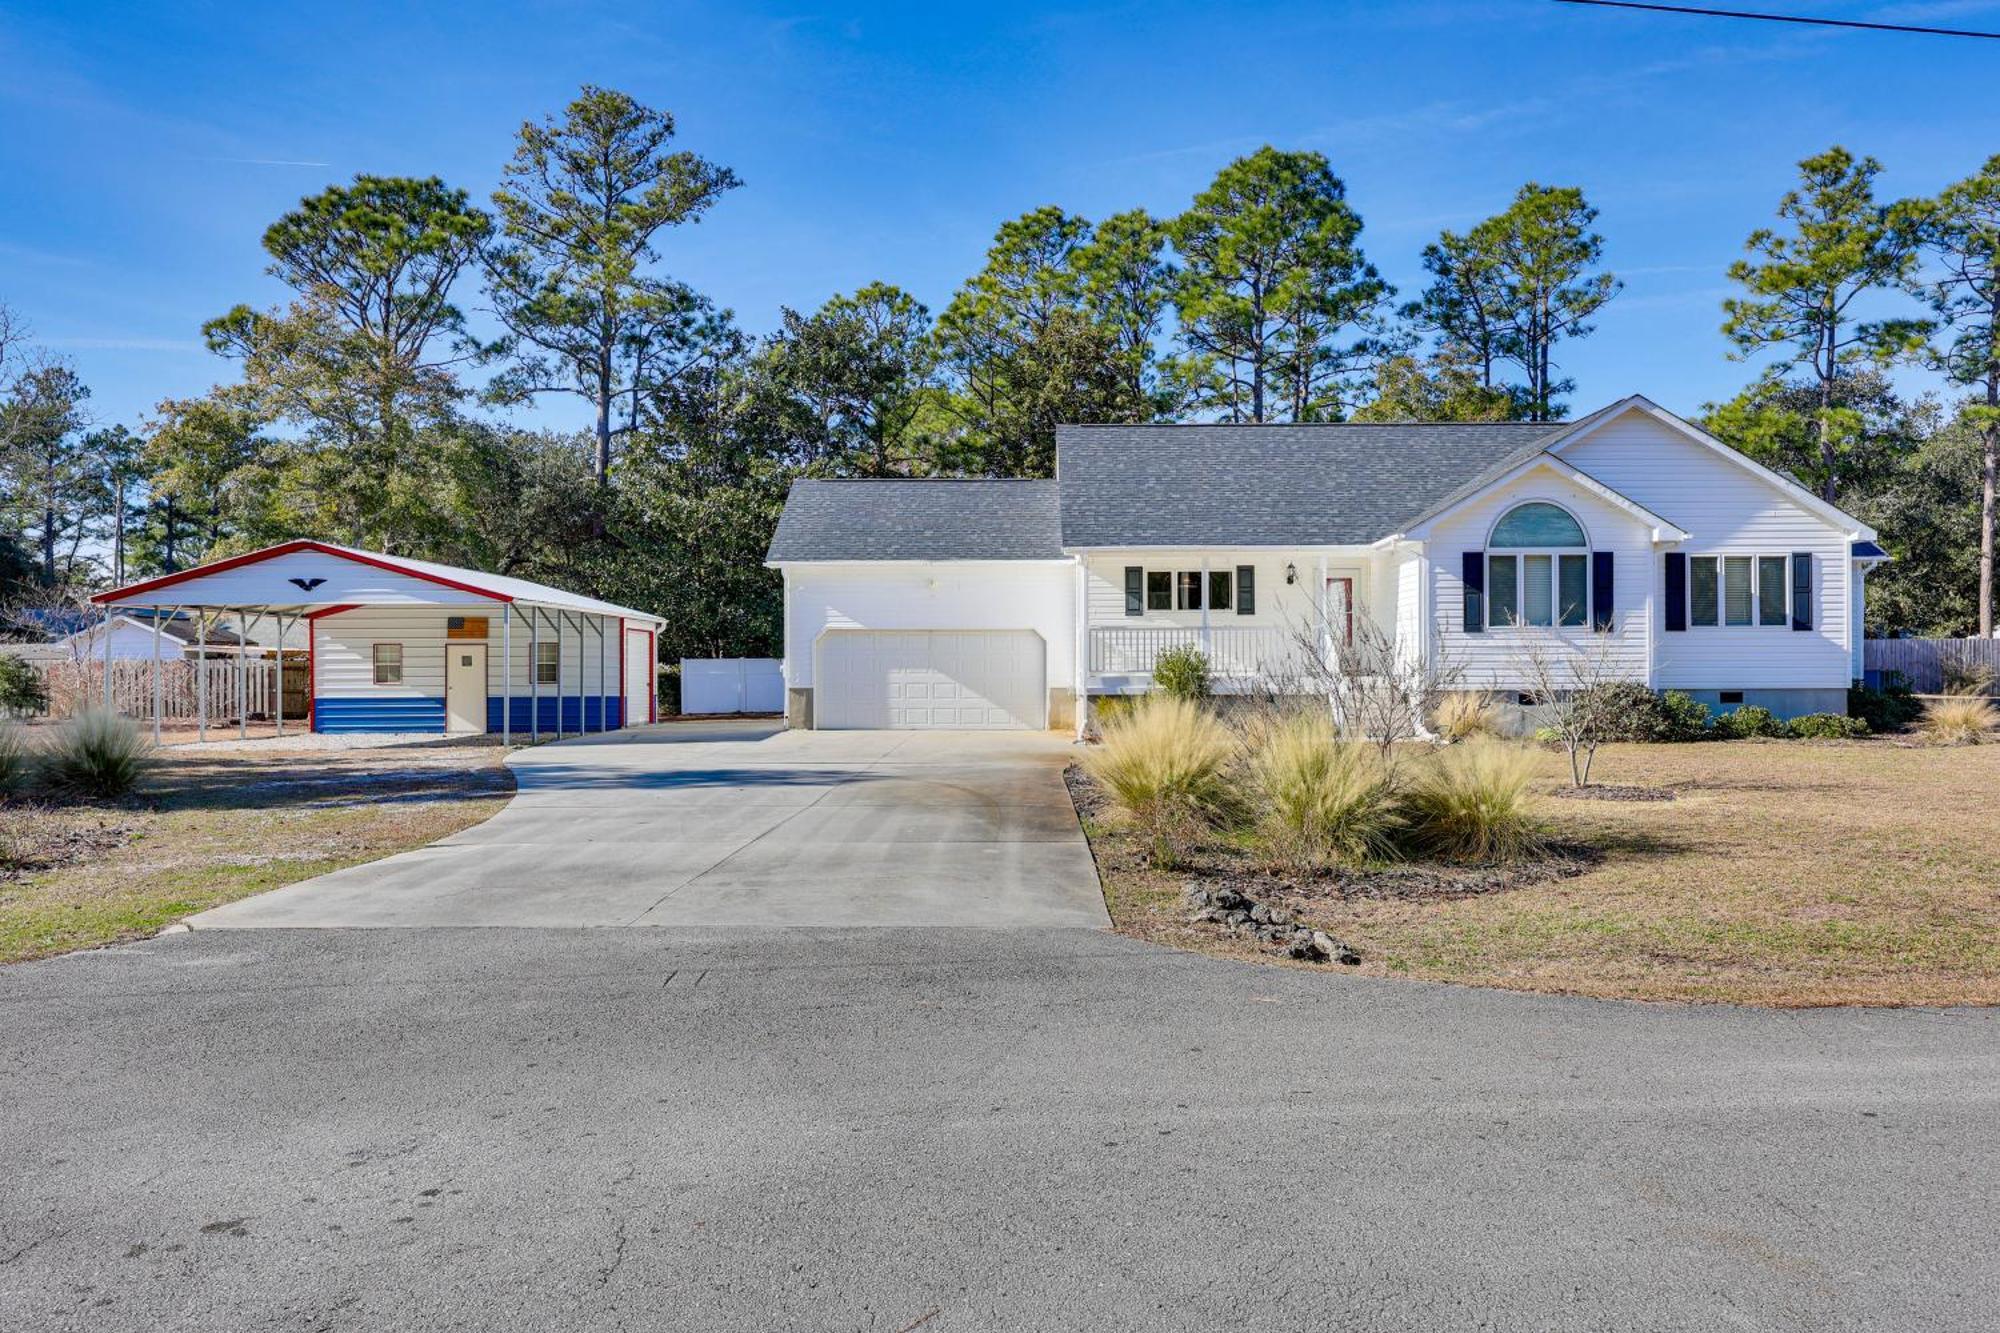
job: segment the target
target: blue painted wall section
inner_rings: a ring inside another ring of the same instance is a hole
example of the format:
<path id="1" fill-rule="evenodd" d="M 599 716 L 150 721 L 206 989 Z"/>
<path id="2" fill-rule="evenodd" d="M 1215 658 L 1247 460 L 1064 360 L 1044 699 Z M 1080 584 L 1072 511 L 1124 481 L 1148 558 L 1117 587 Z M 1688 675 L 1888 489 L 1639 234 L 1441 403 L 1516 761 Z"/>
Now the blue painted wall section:
<path id="1" fill-rule="evenodd" d="M 562 732 L 572 734 L 587 730 L 593 732 L 622 727 L 622 701 L 615 697 L 601 699 L 596 696 L 565 696 L 560 699 L 545 695 L 537 699 L 521 695 L 512 698 L 509 722 L 514 733 L 530 733 L 533 714 L 538 711 L 540 730 L 552 733 L 557 729 L 559 704 Z M 508 701 L 496 696 L 488 696 L 487 727 L 489 734 L 502 731 L 502 705 Z"/>
<path id="2" fill-rule="evenodd" d="M 445 706 L 443 698 L 383 698 L 319 697 L 314 700 L 315 731 L 332 734 L 445 733 Z M 560 730 L 567 735 L 622 727 L 622 701 L 616 698 L 542 696 L 539 700 L 523 696 L 512 698 L 511 723 L 514 733 L 531 734 L 532 707 L 539 702 L 540 730 L 553 734 L 558 728 L 558 712 L 560 707 Z M 488 696 L 487 731 L 496 735 L 502 731 L 502 697 Z"/>
<path id="3" fill-rule="evenodd" d="M 445 729 L 445 709 L 443 698 L 375 697 L 316 697 L 314 701 L 314 731 L 332 734 L 376 733 L 443 733 Z"/>

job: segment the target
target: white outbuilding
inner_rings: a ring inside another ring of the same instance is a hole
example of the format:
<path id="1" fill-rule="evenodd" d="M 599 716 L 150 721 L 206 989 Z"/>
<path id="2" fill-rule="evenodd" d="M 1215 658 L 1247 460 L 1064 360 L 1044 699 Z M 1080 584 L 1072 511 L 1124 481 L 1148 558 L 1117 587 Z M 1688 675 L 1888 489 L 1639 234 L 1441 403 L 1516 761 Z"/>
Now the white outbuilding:
<path id="1" fill-rule="evenodd" d="M 200 627 L 227 621 L 255 640 L 306 646 L 310 729 L 319 733 L 497 733 L 507 740 L 610 730 L 657 720 L 656 664 L 660 617 L 526 580 L 308 540 L 297 540 L 102 593 L 92 599 L 111 622 L 122 612 L 147 611 L 150 625 L 162 624 L 161 612 L 179 612 Z M 154 705 L 156 731 L 160 709 L 156 671 Z M 171 642 L 163 652 L 178 656 L 184 645 Z"/>

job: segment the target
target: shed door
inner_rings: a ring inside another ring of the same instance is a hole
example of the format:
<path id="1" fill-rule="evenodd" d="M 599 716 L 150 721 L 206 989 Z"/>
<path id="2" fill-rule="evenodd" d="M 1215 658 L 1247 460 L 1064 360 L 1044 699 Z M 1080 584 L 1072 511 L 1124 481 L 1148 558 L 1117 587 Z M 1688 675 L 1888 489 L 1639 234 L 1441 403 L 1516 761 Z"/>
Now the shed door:
<path id="1" fill-rule="evenodd" d="M 452 734 L 479 734 L 486 732 L 488 703 L 487 644 L 447 641 L 446 646 L 446 730 Z"/>
<path id="2" fill-rule="evenodd" d="M 815 726 L 827 729 L 1040 729 L 1046 726 L 1046 652 L 1043 639 L 1032 631 L 832 631 L 821 637 L 815 653 Z"/>
<path id="3" fill-rule="evenodd" d="M 655 671 L 654 635 L 652 631 L 628 628 L 625 635 L 623 676 L 624 692 L 622 725 L 635 726 L 654 721 Z"/>

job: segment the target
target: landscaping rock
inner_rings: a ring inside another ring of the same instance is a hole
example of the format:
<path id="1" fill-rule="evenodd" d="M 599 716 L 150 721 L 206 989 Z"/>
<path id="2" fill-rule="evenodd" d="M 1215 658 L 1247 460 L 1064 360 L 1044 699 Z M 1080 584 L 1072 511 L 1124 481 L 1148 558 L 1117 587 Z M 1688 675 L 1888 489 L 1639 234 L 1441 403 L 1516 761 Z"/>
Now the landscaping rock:
<path id="1" fill-rule="evenodd" d="M 1249 934 L 1261 944 L 1294 959 L 1312 962 L 1338 962 L 1345 965 L 1356 965 L 1362 960 L 1358 949 L 1324 932 L 1299 924 L 1296 912 L 1280 904 L 1257 901 L 1235 888 L 1207 889 L 1192 883 L 1184 890 L 1184 898 L 1191 909 L 1191 920 Z"/>

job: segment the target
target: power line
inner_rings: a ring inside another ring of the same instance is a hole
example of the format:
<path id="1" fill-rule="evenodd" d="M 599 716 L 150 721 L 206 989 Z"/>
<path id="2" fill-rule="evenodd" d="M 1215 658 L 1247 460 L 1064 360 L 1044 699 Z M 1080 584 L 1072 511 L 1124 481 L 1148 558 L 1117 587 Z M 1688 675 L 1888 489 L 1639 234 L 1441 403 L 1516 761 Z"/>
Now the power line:
<path id="1" fill-rule="evenodd" d="M 1660 12 L 1680 15 L 1714 17 L 1852 29 L 1999 40 L 2000 32 L 1996 32 L 1789 15 L 1749 11 L 1739 11 L 1627 0 L 1556 0 L 1557 3 Z"/>

